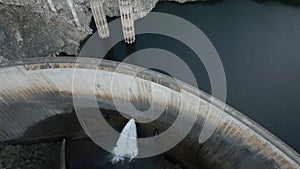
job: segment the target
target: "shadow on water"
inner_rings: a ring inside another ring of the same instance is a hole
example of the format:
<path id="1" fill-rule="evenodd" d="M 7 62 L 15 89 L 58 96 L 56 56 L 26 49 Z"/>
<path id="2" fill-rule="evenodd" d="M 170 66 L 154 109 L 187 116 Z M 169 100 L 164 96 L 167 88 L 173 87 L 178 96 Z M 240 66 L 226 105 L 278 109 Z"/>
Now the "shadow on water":
<path id="1" fill-rule="evenodd" d="M 114 154 L 108 152 L 97 145 L 83 132 L 76 115 L 73 110 L 66 114 L 54 116 L 44 120 L 29 128 L 24 135 L 24 138 L 20 138 L 19 141 L 25 140 L 24 144 L 28 144 L 44 142 L 60 141 L 63 139 L 67 139 L 66 146 L 66 150 L 67 168 L 72 169 L 84 169 L 82 168 L 96 169 L 103 168 L 108 169 L 112 169 L 116 168 L 121 169 L 138 169 L 142 168 L 147 169 L 151 169 L 155 168 L 160 169 L 170 169 L 191 168 L 188 164 L 180 161 L 177 156 L 169 153 L 169 152 L 153 157 L 140 159 L 134 159 L 131 161 L 126 157 L 124 161 L 112 164 L 112 161 Z M 120 132 L 128 121 L 128 120 L 115 111 L 102 110 L 103 115 L 111 126 L 116 130 Z M 139 133 L 145 137 L 152 136 L 155 134 L 155 128 L 152 127 L 153 132 L 144 132 L 142 131 L 151 128 L 137 123 Z M 206 168 L 204 164 L 202 168 Z"/>

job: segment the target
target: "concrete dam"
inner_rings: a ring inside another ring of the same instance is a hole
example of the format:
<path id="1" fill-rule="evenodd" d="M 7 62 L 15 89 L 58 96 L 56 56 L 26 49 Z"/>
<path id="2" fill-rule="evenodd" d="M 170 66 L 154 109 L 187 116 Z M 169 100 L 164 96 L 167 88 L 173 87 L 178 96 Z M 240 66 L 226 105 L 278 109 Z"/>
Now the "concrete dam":
<path id="1" fill-rule="evenodd" d="M 168 2 L 156 0 L 0 0 L 0 169 L 208 169 L 300 169 L 299 140 L 299 118 L 297 101 L 300 94 L 299 85 L 300 43 L 299 2 L 295 0 L 266 1 L 262 0 L 172 0 Z M 195 84 L 189 82 L 195 76 Z M 171 72 L 163 68 L 170 68 Z"/>
<path id="2" fill-rule="evenodd" d="M 126 119 L 119 116 L 113 104 L 112 95 L 109 91 L 110 83 L 104 83 L 96 80 L 110 81 L 114 72 L 125 77 L 117 80 L 128 80 L 139 68 L 132 65 L 123 65 L 117 69 L 118 62 L 103 60 L 100 65 L 95 64 L 98 59 L 85 58 L 76 63 L 76 58 L 56 57 L 58 58 L 37 58 L 8 62 L 2 65 L 0 70 L 2 78 L 1 85 L 1 129 L 0 138 L 2 142 L 7 144 L 51 140 L 58 140 L 63 138 L 74 139 L 87 137 L 75 120 L 64 115 L 73 113 L 72 92 L 72 85 L 73 69 L 85 70 L 79 74 L 83 79 L 89 76 L 81 73 L 90 73 L 97 72 L 95 83 L 100 84 L 95 90 L 98 104 L 108 122 L 117 130 L 122 128 Z M 147 90 L 152 90 L 152 85 L 157 85 L 171 94 L 166 101 L 168 106 L 164 113 L 168 114 L 167 118 L 161 117 L 151 123 L 147 127 L 142 124 L 138 125 L 138 134 L 151 135 L 155 130 L 164 131 L 173 120 L 179 110 L 177 96 L 188 94 L 184 100 L 183 109 L 192 119 L 193 115 L 198 119 L 186 138 L 174 148 L 168 151 L 171 156 L 179 160 L 183 166 L 197 168 L 205 164 L 211 168 L 299 168 L 299 155 L 274 136 L 254 122 L 227 105 L 223 111 L 217 106 L 221 105 L 217 99 L 212 100 L 210 96 L 182 82 L 182 88 L 178 88 L 178 84 L 170 77 L 149 70 L 149 71 L 140 72 L 134 80 L 133 94 L 131 100 L 141 108 L 146 106 L 150 100 Z M 199 143 L 199 134 L 206 120 L 214 124 L 217 115 L 223 117 L 212 136 L 205 143 Z M 96 115 L 91 113 L 83 118 L 87 126 L 94 122 Z M 92 126 L 96 128 L 98 132 L 105 132 L 99 123 Z M 192 105 L 195 98 L 200 100 L 199 107 Z M 212 108 L 214 112 L 212 116 L 207 116 L 208 108 Z M 120 99 L 129 99 L 118 91 Z M 86 97 L 92 97 L 93 93 L 85 92 Z M 66 121 L 57 120 L 61 117 Z M 120 81 L 119 85 L 125 84 Z M 55 119 L 47 122 L 51 118 Z"/>

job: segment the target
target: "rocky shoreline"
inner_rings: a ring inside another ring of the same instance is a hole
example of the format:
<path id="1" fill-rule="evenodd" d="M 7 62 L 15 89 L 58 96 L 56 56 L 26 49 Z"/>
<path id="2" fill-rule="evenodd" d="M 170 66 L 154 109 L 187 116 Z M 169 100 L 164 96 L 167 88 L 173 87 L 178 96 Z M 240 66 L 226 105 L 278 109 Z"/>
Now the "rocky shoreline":
<path id="1" fill-rule="evenodd" d="M 3 169 L 58 169 L 60 168 L 60 164 L 59 162 L 60 158 L 59 154 L 60 154 L 61 143 L 56 142 L 58 143 L 46 143 L 27 145 L 0 145 L 0 168 Z"/>

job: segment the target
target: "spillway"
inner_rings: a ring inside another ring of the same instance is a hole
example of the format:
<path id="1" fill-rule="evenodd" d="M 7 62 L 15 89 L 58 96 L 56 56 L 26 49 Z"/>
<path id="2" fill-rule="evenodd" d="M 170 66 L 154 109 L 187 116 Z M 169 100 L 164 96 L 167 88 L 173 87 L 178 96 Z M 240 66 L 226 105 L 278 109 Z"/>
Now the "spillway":
<path id="1" fill-rule="evenodd" d="M 299 155 L 277 138 L 257 124 L 236 110 L 226 105 L 224 110 L 220 109 L 221 102 L 209 95 L 180 81 L 180 89 L 172 78 L 150 70 L 145 70 L 136 75 L 137 66 L 124 64 L 120 66 L 118 62 L 103 60 L 98 66 L 99 59 L 84 58 L 76 62 L 76 58 L 66 57 L 36 58 L 5 62 L 1 64 L 0 71 L 1 80 L 0 85 L 0 142 L 4 144 L 13 144 L 37 140 L 50 141 L 54 139 L 67 138 L 75 139 L 79 137 L 87 137 L 78 124 L 77 119 L 69 117 L 74 115 L 72 97 L 72 80 L 74 69 L 82 70 L 82 76 L 87 77 L 97 70 L 97 75 L 95 79 L 96 86 L 95 90 L 99 107 L 104 110 L 103 114 L 109 124 L 117 130 L 122 129 L 127 120 L 119 115 L 113 104 L 109 83 L 102 83 L 110 80 L 115 73 L 123 77 L 117 80 L 121 86 L 123 80 L 130 80 L 134 74 L 134 87 L 131 99 L 137 107 L 145 108 L 149 102 L 148 92 L 154 84 L 172 95 L 167 101 L 167 107 L 164 113 L 168 115 L 167 118 L 161 117 L 147 125 L 143 124 L 137 124 L 138 132 L 148 136 L 155 131 L 163 132 L 171 125 L 179 110 L 177 98 L 185 93 L 200 100 L 200 109 L 194 109 L 188 96 L 184 101 L 185 110 L 188 115 L 196 115 L 196 122 L 189 133 L 178 145 L 166 152 L 183 164 L 192 168 L 199 168 L 205 164 L 209 168 L 271 168 L 278 168 L 295 169 L 300 168 Z M 216 114 L 222 115 L 222 119 L 214 133 L 205 143 L 199 143 L 199 134 L 205 121 L 213 123 L 213 119 L 206 118 L 208 108 L 214 108 Z M 119 91 L 118 98 L 129 99 Z M 92 93 L 87 92 L 85 97 L 92 97 Z M 98 132 L 107 132 L 99 129 Z"/>

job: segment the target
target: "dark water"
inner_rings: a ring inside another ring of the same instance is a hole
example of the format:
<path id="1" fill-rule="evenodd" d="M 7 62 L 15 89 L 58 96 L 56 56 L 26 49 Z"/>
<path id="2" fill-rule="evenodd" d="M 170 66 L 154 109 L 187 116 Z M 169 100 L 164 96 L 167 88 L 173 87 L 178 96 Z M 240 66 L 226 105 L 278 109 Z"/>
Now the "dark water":
<path id="1" fill-rule="evenodd" d="M 201 29 L 210 39 L 220 55 L 226 74 L 228 91 L 227 103 L 245 114 L 270 131 L 297 151 L 300 152 L 300 67 L 300 7 L 284 5 L 278 2 L 257 3 L 251 0 L 227 0 L 214 4 L 189 3 L 182 5 L 170 2 L 163 2 L 158 4 L 154 11 L 163 12 L 176 15 L 189 21 Z M 153 47 L 165 49 L 174 52 L 184 60 L 190 67 L 198 79 L 198 85 L 200 89 L 210 93 L 210 85 L 207 73 L 202 63 L 189 48 L 180 42 L 171 38 L 150 34 L 138 35 L 135 45 L 126 45 L 122 42 L 117 45 L 105 58 L 121 61 L 126 56 L 136 51 L 146 48 Z M 177 78 L 185 80 L 180 74 Z M 178 29 L 184 31 L 184 28 L 173 28 Z"/>
<path id="2" fill-rule="evenodd" d="M 168 169 L 177 169 L 176 165 L 180 166 L 180 163 L 173 158 L 165 154 L 153 157 L 141 159 L 136 159 L 130 160 L 126 158 L 124 161 L 116 163 L 112 163 L 112 158 L 113 160 L 114 155 L 102 149 L 95 144 L 89 139 L 79 139 L 81 140 L 72 141 L 69 146 L 70 152 L 69 161 L 70 159 L 70 164 L 69 169 L 86 169 L 84 168 L 91 169 L 97 168 L 106 169 L 154 169 L 158 168 L 163 169 L 161 168 Z"/>
<path id="3" fill-rule="evenodd" d="M 278 3 L 266 3 L 260 4 L 253 1 L 242 0 L 227 0 L 214 5 L 203 5 L 193 4 L 180 6 L 176 4 L 164 3 L 158 6 L 157 11 L 163 11 L 180 16 L 188 20 L 203 30 L 210 39 L 218 51 L 224 66 L 227 78 L 228 92 L 227 103 L 236 108 L 260 124 L 280 138 L 300 153 L 300 103 L 300 12 L 300 7 L 285 6 Z M 208 87 L 200 84 L 203 90 L 209 91 Z"/>

